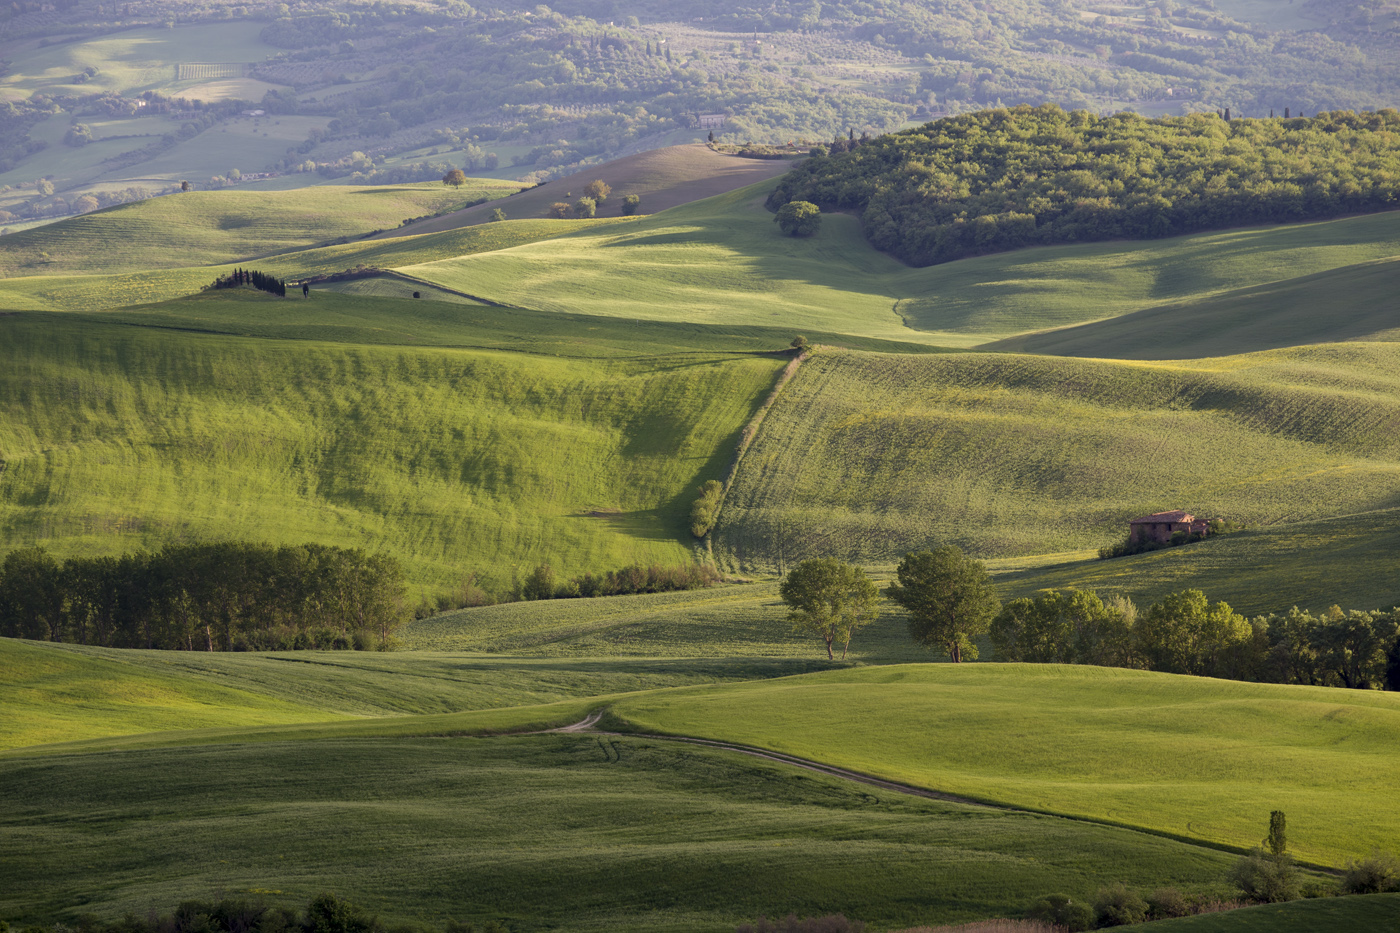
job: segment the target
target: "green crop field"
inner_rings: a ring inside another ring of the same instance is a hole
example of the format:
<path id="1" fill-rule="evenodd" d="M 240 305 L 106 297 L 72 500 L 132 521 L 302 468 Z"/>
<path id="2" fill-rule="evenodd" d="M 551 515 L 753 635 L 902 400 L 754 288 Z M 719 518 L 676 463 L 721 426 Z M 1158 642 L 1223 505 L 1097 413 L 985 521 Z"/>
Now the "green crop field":
<path id="1" fill-rule="evenodd" d="M 1393 845 L 1400 819 L 1391 802 L 1400 787 L 1393 754 L 1400 737 L 1400 699 L 1389 693 L 1241 683 L 1107 668 L 1014 664 L 938 665 L 862 668 L 738 685 L 687 688 L 639 695 L 614 703 L 612 714 L 636 729 L 709 738 L 758 746 L 920 786 L 1012 805 L 1142 827 L 1189 839 L 1241 847 L 1257 845 L 1275 808 L 1288 813 L 1290 848 L 1301 857 L 1334 866 Z"/>
<path id="2" fill-rule="evenodd" d="M 1146 359 L 1176 359 L 1216 355 L 1225 347 L 1232 353 L 1347 340 L 1400 340 L 1400 314 L 1393 297 L 1400 292 L 1400 258 L 1373 261 L 1215 295 L 1182 304 L 1151 308 L 1090 324 L 1010 338 L 984 348 L 1083 357 Z"/>
<path id="3" fill-rule="evenodd" d="M 388 551 L 402 557 L 415 584 L 457 586 L 470 571 L 489 572 L 508 584 L 512 574 L 549 561 L 562 573 L 605 570 L 636 562 L 678 563 L 691 558 L 687 511 L 700 481 L 723 474 L 742 429 L 783 364 L 781 359 L 727 354 L 629 360 L 562 360 L 536 355 L 429 348 L 400 348 L 249 339 L 132 327 L 61 316 L 0 316 L 0 450 L 8 465 L 0 479 L 0 536 L 8 545 L 42 541 L 61 553 L 111 553 L 188 536 L 322 542 Z"/>
<path id="4" fill-rule="evenodd" d="M 218 745 L 0 758 L 0 780 L 13 804 L 0 817 L 0 863 L 9 882 L 0 893 L 0 912 L 14 920 L 67 917 L 78 909 L 112 916 L 216 892 L 260 892 L 269 902 L 296 904 L 331 889 L 395 921 L 505 920 L 513 931 L 713 931 L 764 914 L 845 912 L 884 928 L 1016 912 L 1037 895 L 1061 889 L 1089 897 L 1101 877 L 1148 889 L 1165 883 L 1196 891 L 1217 891 L 1231 857 L 1170 840 L 1062 819 L 912 798 L 741 756 L 648 739 L 563 735 L 485 739 L 332 739 Z"/>
<path id="5" fill-rule="evenodd" d="M 1394 571 L 1400 564 L 1400 510 L 1391 509 L 1350 516 L 1260 528 L 1187 546 L 1105 561 L 1088 556 L 1026 569 L 1007 566 L 996 577 L 1003 599 L 1047 589 L 1094 589 L 1102 594 L 1121 593 L 1144 605 L 1185 588 L 1197 588 L 1245 613 L 1283 612 L 1294 606 L 1320 613 L 1335 604 L 1348 609 L 1373 609 L 1400 606 L 1400 579 Z"/>
<path id="6" fill-rule="evenodd" d="M 720 587 L 697 591 L 609 598 L 508 604 L 447 613 L 409 623 L 401 633 L 404 646 L 411 649 L 480 651 L 560 658 L 606 657 L 743 658 L 750 657 L 804 659 L 816 670 L 828 667 L 821 639 L 793 632 L 774 583 Z M 902 609 L 887 604 L 880 619 L 857 633 L 850 646 L 849 659 L 856 664 L 942 659 L 910 641 Z"/>
<path id="7" fill-rule="evenodd" d="M 1320 346 L 1185 363 L 1125 363 L 977 353 L 915 357 L 821 350 L 804 364 L 771 411 L 737 474 L 714 535 L 717 556 L 740 567 L 778 570 L 808 556 L 834 556 L 888 566 L 907 550 L 953 541 L 982 556 L 1039 554 L 1102 546 L 1125 537 L 1129 518 L 1175 507 L 1258 526 L 1396 507 L 1400 465 L 1400 345 L 1355 343 Z"/>
<path id="8" fill-rule="evenodd" d="M 6 714 L 0 722 L 0 749 L 95 737 L 220 726 L 302 723 L 341 717 L 306 703 L 156 669 L 144 670 L 132 666 L 119 656 L 96 657 L 50 646 L 0 639 L 0 692 L 4 693 Z"/>
<path id="9" fill-rule="evenodd" d="M 761 657 L 565 659 L 434 652 L 367 652 L 209 653 L 113 649 L 0 639 L 0 683 L 11 715 L 0 726 L 0 749 L 162 732 L 319 722 L 361 717 L 407 717 L 531 706 L 662 687 L 760 679 L 828 668 L 825 661 Z"/>
<path id="10" fill-rule="evenodd" d="M 623 227 L 589 231 L 519 248 L 403 268 L 416 277 L 510 304 L 629 318 L 725 322 L 757 322 L 967 347 L 1014 334 L 1110 318 L 1143 308 L 1186 301 L 1400 255 L 1400 211 L 1319 223 L 1257 228 L 1139 243 L 1040 248 L 912 270 L 867 246 L 854 217 L 826 214 L 820 234 L 803 241 L 781 236 L 763 202 L 772 183 L 764 183 L 676 208 Z M 1226 332 L 1210 343 L 1212 355 L 1258 349 L 1258 334 Z M 1325 329 L 1293 327 L 1311 340 L 1327 338 Z M 1342 304 L 1343 319 L 1361 315 Z"/>
<path id="11" fill-rule="evenodd" d="M 220 264 L 400 225 L 403 220 L 447 209 L 478 198 L 502 196 L 518 188 L 510 183 L 476 180 L 459 191 L 438 184 L 384 187 L 322 186 L 288 192 L 196 191 L 122 205 L 6 237 L 0 267 L 2 275 L 51 275 L 63 272 L 89 274 Z"/>

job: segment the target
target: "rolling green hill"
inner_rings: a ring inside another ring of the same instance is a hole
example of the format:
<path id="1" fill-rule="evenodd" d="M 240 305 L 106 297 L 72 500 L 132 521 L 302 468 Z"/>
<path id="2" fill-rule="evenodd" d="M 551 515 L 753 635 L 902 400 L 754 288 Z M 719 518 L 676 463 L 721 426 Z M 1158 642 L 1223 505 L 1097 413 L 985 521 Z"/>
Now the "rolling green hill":
<path id="1" fill-rule="evenodd" d="M 1106 668 L 1003 664 L 944 664 L 856 669 L 748 684 L 680 689 L 626 698 L 612 705 L 612 713 L 634 728 L 754 745 L 920 786 L 1028 808 L 1148 828 L 1182 838 L 1247 848 L 1258 843 L 1273 808 L 1288 813 L 1290 849 L 1303 858 L 1334 865 L 1392 845 L 1400 820 L 1391 804 L 1399 779 L 1391 763 L 1400 733 L 1400 699 L 1390 693 L 1250 684 Z"/>
<path id="2" fill-rule="evenodd" d="M 1072 588 L 1124 593 L 1143 606 L 1182 589 L 1196 588 L 1246 614 L 1284 612 L 1294 606 L 1318 613 L 1336 604 L 1348 609 L 1373 609 L 1400 606 L 1400 580 L 1393 570 L 1400 562 L 1400 510 L 1388 510 L 1256 529 L 1187 546 L 1100 562 L 1093 555 L 1023 570 L 1007 568 L 997 575 L 998 590 L 1005 595 L 1028 595 L 1038 590 Z"/>
<path id="3" fill-rule="evenodd" d="M 66 273 L 95 274 L 219 264 L 363 234 L 484 197 L 498 198 L 519 189 L 517 184 L 475 178 L 460 190 L 437 184 L 404 185 L 388 187 L 324 186 L 285 192 L 241 191 L 196 191 L 130 203 L 7 236 L 0 257 L 0 276 L 9 277 Z"/>
<path id="4" fill-rule="evenodd" d="M 1125 536 L 1129 518 L 1174 507 L 1257 526 L 1396 507 L 1400 464 L 1400 345 L 1355 343 L 1319 346 L 1184 363 L 1126 363 L 978 353 L 915 357 L 820 350 L 801 368 L 765 420 L 738 473 L 713 536 L 716 555 L 739 567 L 774 570 L 810 556 L 836 556 L 875 565 L 894 563 L 905 551 L 952 541 L 982 556 L 1046 553 L 1103 546 Z"/>
<path id="5" fill-rule="evenodd" d="M 301 723 L 345 718 L 320 706 L 223 683 L 200 680 L 167 670 L 137 669 L 116 656 L 100 657 L 45 645 L 0 638 L 0 690 L 5 696 L 6 714 L 0 722 L 0 749 L 89 738 L 204 727 Z"/>
<path id="6" fill-rule="evenodd" d="M 1230 856 L 1139 833 L 1049 817 L 920 799 L 731 754 L 654 740 L 581 734 L 500 738 L 331 738 L 246 745 L 232 735 L 223 744 L 99 753 L 0 758 L 0 778 L 15 803 L 0 816 L 0 867 L 11 882 L 0 893 L 0 913 L 22 923 L 92 911 L 110 917 L 219 892 L 255 893 L 275 904 L 299 905 L 324 890 L 334 890 L 394 922 L 505 921 L 512 931 L 590 931 L 706 933 L 760 917 L 841 911 L 885 928 L 1004 915 L 1052 889 L 1090 897 L 1099 878 L 1112 877 L 1149 890 L 1165 883 L 1196 891 L 1218 890 Z"/>
<path id="7" fill-rule="evenodd" d="M 1094 323 L 1015 337 L 985 345 L 986 349 L 1085 357 L 1162 360 L 1212 356 L 1227 348 L 1233 353 L 1345 340 L 1400 340 L 1400 310 L 1393 297 L 1400 292 L 1400 257 L 1354 265 L 1224 293 L 1184 303 L 1150 308 Z"/>
<path id="8" fill-rule="evenodd" d="M 10 544 L 42 541 L 59 553 L 113 553 L 181 536 L 312 541 L 390 551 L 403 558 L 415 584 L 458 586 L 470 571 L 485 571 L 506 585 L 516 570 L 549 561 L 561 574 L 609 569 L 635 562 L 677 563 L 691 558 L 687 511 L 700 480 L 721 474 L 749 417 L 784 362 L 780 359 L 714 351 L 677 358 L 570 360 L 515 353 L 249 339 L 108 324 L 63 316 L 0 316 L 0 451 L 7 464 L 0 481 L 0 539 Z"/>
<path id="9" fill-rule="evenodd" d="M 967 346 L 1020 333 L 1114 317 L 1143 308 L 1186 301 L 1400 255 L 1400 211 L 1319 223 L 1245 229 L 1155 241 L 1034 248 L 920 269 L 907 268 L 866 244 L 855 221 L 844 214 L 827 214 L 820 234 L 804 241 L 781 236 L 762 203 L 772 184 L 753 186 L 616 227 L 606 227 L 516 248 L 398 268 L 413 276 L 504 303 L 542 309 L 634 318 L 729 323 L 762 321 L 776 325 Z M 1209 356 L 1258 349 L 1258 334 L 1223 333 L 1209 343 Z M 1330 298 L 1344 320 L 1368 309 L 1363 292 L 1353 305 Z M 1356 336 L 1356 330 L 1331 337 L 1326 327 L 1303 332 L 1307 341 Z"/>
<path id="10" fill-rule="evenodd" d="M 0 727 L 0 750 L 156 733 L 330 722 L 361 717 L 415 718 L 419 735 L 443 729 L 437 715 L 527 707 L 638 690 L 784 676 L 829 667 L 810 650 L 805 660 L 741 657 L 657 659 L 584 657 L 572 660 L 432 652 L 355 652 L 219 653 L 117 649 L 0 639 L 0 682 L 11 714 Z M 471 731 L 473 719 L 467 717 L 447 731 Z M 406 721 L 379 735 L 415 726 Z M 540 713 L 525 711 L 525 723 Z"/>

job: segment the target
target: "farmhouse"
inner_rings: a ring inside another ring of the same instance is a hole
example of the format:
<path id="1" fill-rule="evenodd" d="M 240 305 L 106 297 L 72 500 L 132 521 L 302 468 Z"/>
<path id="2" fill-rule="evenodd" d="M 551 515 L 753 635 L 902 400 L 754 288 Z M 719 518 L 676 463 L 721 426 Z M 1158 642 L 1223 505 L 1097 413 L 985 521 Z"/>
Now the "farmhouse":
<path id="1" fill-rule="evenodd" d="M 722 113 L 712 113 L 710 114 L 699 114 L 697 120 L 699 129 L 715 129 L 723 127 L 729 115 Z"/>
<path id="2" fill-rule="evenodd" d="M 1198 519 L 1190 513 L 1180 510 L 1175 510 L 1147 515 L 1130 520 L 1129 543 L 1134 544 L 1149 541 L 1165 544 L 1171 543 L 1172 537 L 1175 533 L 1197 534 L 1205 537 L 1209 532 L 1210 522 L 1206 519 Z"/>

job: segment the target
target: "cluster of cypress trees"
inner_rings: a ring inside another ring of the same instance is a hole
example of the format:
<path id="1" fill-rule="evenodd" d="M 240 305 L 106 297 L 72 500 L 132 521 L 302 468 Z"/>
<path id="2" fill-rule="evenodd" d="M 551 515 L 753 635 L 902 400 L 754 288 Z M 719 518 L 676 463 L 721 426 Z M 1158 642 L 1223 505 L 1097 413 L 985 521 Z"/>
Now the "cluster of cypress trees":
<path id="1" fill-rule="evenodd" d="M 215 289 L 232 288 L 244 285 L 251 285 L 266 292 L 282 297 L 286 297 L 286 285 L 285 281 L 255 270 L 247 270 L 239 268 L 227 275 L 218 277 L 210 287 Z"/>
<path id="2" fill-rule="evenodd" d="M 285 650 L 305 648 L 367 648 L 388 646 L 393 630 L 406 619 L 404 574 L 393 557 L 316 544 L 277 547 L 247 542 L 169 544 L 157 552 L 138 552 L 116 557 L 73 558 L 60 562 L 40 546 L 13 550 L 0 563 L 0 636 L 111 647 L 180 650 Z"/>

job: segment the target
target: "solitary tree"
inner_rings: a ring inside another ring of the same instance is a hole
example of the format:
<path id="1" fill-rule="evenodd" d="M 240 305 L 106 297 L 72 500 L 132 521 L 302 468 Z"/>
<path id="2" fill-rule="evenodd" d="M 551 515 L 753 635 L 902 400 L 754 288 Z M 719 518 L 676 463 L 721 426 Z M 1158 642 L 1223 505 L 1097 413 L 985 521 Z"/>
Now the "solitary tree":
<path id="1" fill-rule="evenodd" d="M 549 209 L 549 216 L 553 218 L 567 218 L 571 215 L 572 207 L 566 202 L 561 201 L 552 203 Z"/>
<path id="2" fill-rule="evenodd" d="M 506 213 L 501 208 L 497 208 L 492 211 L 491 220 L 494 222 L 503 221 L 507 219 Z"/>
<path id="3" fill-rule="evenodd" d="M 774 219 L 784 233 L 793 236 L 811 236 L 819 230 L 821 222 L 820 210 L 815 204 L 805 201 L 793 201 L 781 206 Z"/>
<path id="4" fill-rule="evenodd" d="M 182 180 L 180 184 L 180 190 L 183 192 L 188 192 L 191 188 L 190 182 L 186 180 Z"/>
<path id="5" fill-rule="evenodd" d="M 906 554 L 897 568 L 898 583 L 888 587 L 887 595 L 909 612 L 909 631 L 915 641 L 926 646 L 942 648 L 953 663 L 977 659 L 978 653 L 971 639 L 986 632 L 1000 608 L 990 576 L 981 562 L 967 558 L 956 546 L 946 545 L 933 550 Z"/>
<path id="6" fill-rule="evenodd" d="M 639 208 L 640 202 L 640 196 L 635 194 L 629 194 L 624 197 L 621 210 L 622 214 L 626 216 L 631 216 L 635 214 Z"/>
<path id="7" fill-rule="evenodd" d="M 849 643 L 855 630 L 874 621 L 878 616 L 879 590 L 861 568 L 833 559 L 825 558 L 804 561 L 791 570 L 780 586 L 780 596 L 790 608 L 789 619 L 797 630 L 817 634 L 823 639 L 830 659 L 834 659 L 833 646 L 838 641 L 843 645 L 842 660 L 846 657 Z"/>
<path id="8" fill-rule="evenodd" d="M 575 217 L 582 218 L 591 218 L 596 216 L 597 204 L 593 198 L 589 197 L 581 197 L 573 206 L 572 210 Z"/>
<path id="9" fill-rule="evenodd" d="M 605 201 L 610 194 L 612 189 L 607 183 L 600 179 L 591 182 L 585 187 L 584 192 L 585 196 L 597 202 Z"/>
<path id="10" fill-rule="evenodd" d="M 460 169 L 454 168 L 443 176 L 442 183 L 446 186 L 451 186 L 455 188 L 459 188 L 466 182 L 466 174 Z"/>

